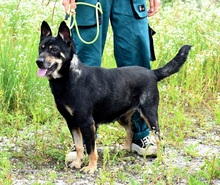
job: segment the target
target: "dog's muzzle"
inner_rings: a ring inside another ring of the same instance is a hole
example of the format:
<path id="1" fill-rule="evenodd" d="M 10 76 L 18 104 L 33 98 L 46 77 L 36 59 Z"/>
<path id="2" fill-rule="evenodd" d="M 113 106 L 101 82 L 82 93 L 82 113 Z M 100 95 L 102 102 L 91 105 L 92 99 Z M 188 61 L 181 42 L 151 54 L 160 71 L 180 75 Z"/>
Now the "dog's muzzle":
<path id="1" fill-rule="evenodd" d="M 48 70 L 47 71 L 47 67 L 45 67 L 45 59 L 41 57 L 38 57 L 36 61 L 37 65 L 39 69 L 38 70 L 38 76 L 45 76 L 46 75 Z"/>
<path id="2" fill-rule="evenodd" d="M 38 76 L 47 76 L 54 72 L 57 68 L 58 67 L 58 63 L 54 62 L 52 63 L 48 61 L 43 57 L 38 57 L 36 61 L 37 65 L 39 69 L 38 70 Z"/>

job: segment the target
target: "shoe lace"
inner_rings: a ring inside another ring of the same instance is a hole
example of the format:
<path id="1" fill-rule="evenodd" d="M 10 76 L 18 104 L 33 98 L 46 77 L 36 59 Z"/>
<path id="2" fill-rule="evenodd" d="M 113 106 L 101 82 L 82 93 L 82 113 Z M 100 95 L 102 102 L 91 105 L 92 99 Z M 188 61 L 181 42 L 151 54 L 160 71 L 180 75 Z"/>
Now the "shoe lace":
<path id="1" fill-rule="evenodd" d="M 155 146 L 156 146 L 156 142 L 154 137 L 152 136 L 147 136 L 141 139 L 142 145 L 142 147 L 145 147 L 150 145 Z"/>

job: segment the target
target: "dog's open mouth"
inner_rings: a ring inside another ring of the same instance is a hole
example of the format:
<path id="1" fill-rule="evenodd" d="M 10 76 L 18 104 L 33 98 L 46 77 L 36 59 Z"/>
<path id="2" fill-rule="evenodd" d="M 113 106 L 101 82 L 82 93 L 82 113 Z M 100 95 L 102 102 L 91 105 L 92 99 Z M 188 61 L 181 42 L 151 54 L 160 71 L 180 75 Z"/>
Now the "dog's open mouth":
<path id="1" fill-rule="evenodd" d="M 56 62 L 55 64 L 51 66 L 51 67 L 47 69 L 39 68 L 38 71 L 38 76 L 40 76 L 41 77 L 50 75 L 54 70 L 55 72 L 56 67 L 57 69 L 58 64 Z"/>

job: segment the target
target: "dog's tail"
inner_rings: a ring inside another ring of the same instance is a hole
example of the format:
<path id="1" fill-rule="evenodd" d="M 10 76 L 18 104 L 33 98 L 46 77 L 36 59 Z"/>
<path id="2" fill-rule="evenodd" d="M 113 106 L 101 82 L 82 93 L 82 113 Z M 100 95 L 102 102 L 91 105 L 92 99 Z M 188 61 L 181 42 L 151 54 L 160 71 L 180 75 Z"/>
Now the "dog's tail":
<path id="1" fill-rule="evenodd" d="M 171 61 L 161 68 L 160 68 L 153 70 L 159 81 L 173 74 L 178 72 L 182 66 L 186 61 L 188 55 L 191 48 L 191 46 L 189 45 L 184 45 L 179 51 L 178 53 Z"/>

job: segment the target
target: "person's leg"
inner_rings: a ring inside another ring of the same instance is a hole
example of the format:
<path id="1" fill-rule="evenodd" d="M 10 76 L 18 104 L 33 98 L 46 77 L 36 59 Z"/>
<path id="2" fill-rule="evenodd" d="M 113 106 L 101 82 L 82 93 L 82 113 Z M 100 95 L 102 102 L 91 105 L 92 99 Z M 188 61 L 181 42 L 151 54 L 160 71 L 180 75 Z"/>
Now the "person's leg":
<path id="1" fill-rule="evenodd" d="M 111 21 L 113 29 L 114 35 L 114 53 L 117 64 L 118 67 L 125 66 L 133 66 L 133 65 L 146 67 L 146 68 L 150 69 L 150 47 L 149 40 L 148 21 L 146 17 L 142 18 L 136 18 L 133 10 L 132 5 L 125 0 L 118 1 L 114 0 L 111 17 Z M 140 6 L 145 5 L 146 1 L 144 0 L 140 0 Z M 145 6 L 146 16 L 147 14 L 147 9 Z"/>
<path id="2" fill-rule="evenodd" d="M 114 38 L 114 53 L 116 61 L 118 67 L 127 66 L 142 66 L 150 69 L 150 49 L 149 38 L 147 14 L 146 1 L 142 0 L 137 4 L 131 4 L 124 0 L 119 0 L 121 1 L 114 0 L 111 17 L 111 23 L 113 28 Z M 147 125 L 138 112 L 136 112 L 132 117 L 132 122 L 134 125 L 134 136 L 133 140 L 132 149 L 137 152 L 141 155 L 147 154 L 151 155 L 155 155 L 156 151 L 156 147 L 150 147 L 146 153 L 142 148 L 145 148 L 149 140 L 147 140 L 150 131 Z M 141 8 L 142 11 L 138 12 L 139 11 L 138 7 Z M 150 141 L 150 144 L 154 145 L 155 144 Z M 137 12 L 133 11 L 137 8 Z M 138 13 L 140 17 L 137 18 Z"/>
<path id="3" fill-rule="evenodd" d="M 99 1 L 101 4 L 103 12 L 102 20 L 101 29 L 101 33 L 100 33 L 102 36 L 102 55 L 104 50 L 104 49 L 107 35 L 109 23 L 110 16 L 112 4 L 113 2 L 113 0 L 99 0 Z"/>
<path id="4" fill-rule="evenodd" d="M 111 12 L 111 8 L 112 0 L 107 0 L 109 1 L 103 0 L 81 0 L 76 2 L 84 2 L 92 4 L 95 4 L 100 1 L 103 13 L 100 17 L 100 26 L 99 28 L 100 30 L 98 38 L 94 43 L 90 44 L 86 44 L 82 42 L 76 32 L 76 29 L 74 28 L 71 30 L 75 45 L 76 45 L 76 53 L 81 61 L 86 65 L 91 66 L 101 66 L 102 56 L 106 39 L 108 29 L 110 12 Z M 76 12 L 76 19 L 77 23 L 79 26 L 79 32 L 82 38 L 86 41 L 92 41 L 95 37 L 97 33 L 96 18 L 95 10 L 94 8 L 83 5 L 77 5 Z"/>
<path id="5" fill-rule="evenodd" d="M 74 26 L 71 31 L 76 48 L 76 53 L 81 61 L 86 65 L 91 66 L 101 66 L 102 48 L 102 34 L 100 34 L 101 32 L 102 25 L 101 21 L 99 26 L 100 30 L 99 36 L 95 42 L 91 44 L 86 44 L 81 41 L 78 34 L 77 35 L 76 29 Z M 95 8 L 84 5 L 77 5 L 76 12 L 76 19 L 79 31 L 79 33 L 83 40 L 87 41 L 88 42 L 92 41 L 95 37 L 97 33 L 97 26 Z M 80 0 L 76 2 L 82 2 L 89 3 L 94 5 L 99 1 L 95 0 Z M 100 14 L 99 13 L 101 20 L 102 22 L 102 15 Z"/>
<path id="6" fill-rule="evenodd" d="M 92 44 L 85 44 L 79 40 L 79 38 L 76 34 L 74 29 L 72 29 L 72 33 L 73 35 L 74 41 L 76 48 L 76 53 L 79 58 L 81 62 L 88 66 L 101 66 L 101 58 L 102 54 L 101 47 L 101 37 L 99 36 L 97 40 Z M 90 41 L 93 39 L 97 29 L 94 27 L 90 28 L 87 28 L 79 29 L 81 35 L 84 40 Z"/>

